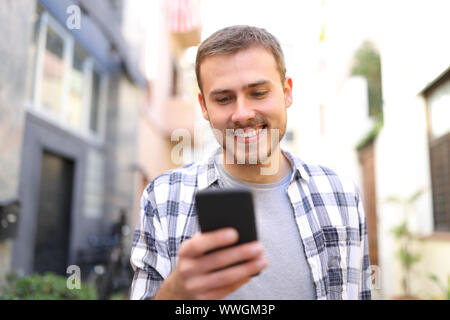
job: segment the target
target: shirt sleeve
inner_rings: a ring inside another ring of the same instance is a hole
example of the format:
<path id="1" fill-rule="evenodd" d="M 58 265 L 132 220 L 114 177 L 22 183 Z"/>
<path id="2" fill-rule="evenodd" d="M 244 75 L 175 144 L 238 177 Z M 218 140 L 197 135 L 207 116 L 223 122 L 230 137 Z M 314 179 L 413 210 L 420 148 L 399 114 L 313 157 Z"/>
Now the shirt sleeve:
<path id="1" fill-rule="evenodd" d="M 158 212 L 153 191 L 153 184 L 150 184 L 144 191 L 142 196 L 139 217 L 134 234 L 130 261 L 134 271 L 134 275 L 131 290 L 130 299 L 135 300 L 153 299 L 164 280 L 170 272 L 170 261 L 168 253 L 168 246 L 164 230 L 164 224 Z"/>
<path id="2" fill-rule="evenodd" d="M 368 242 L 368 234 L 365 213 L 362 202 L 359 195 L 359 190 L 357 190 L 357 206 L 360 224 L 359 226 L 361 239 L 360 245 L 361 259 L 360 266 L 361 264 L 361 275 L 359 289 L 359 299 L 364 300 L 371 300 L 371 296 L 370 269 L 370 264 Z"/>

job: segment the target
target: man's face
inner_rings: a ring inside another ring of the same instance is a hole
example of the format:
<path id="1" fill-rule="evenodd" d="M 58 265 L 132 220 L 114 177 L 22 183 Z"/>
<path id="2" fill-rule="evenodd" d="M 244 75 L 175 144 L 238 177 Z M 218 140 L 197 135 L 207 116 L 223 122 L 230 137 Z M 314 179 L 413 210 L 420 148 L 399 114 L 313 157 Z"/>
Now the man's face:
<path id="1" fill-rule="evenodd" d="M 278 145 L 286 130 L 286 110 L 292 103 L 292 80 L 288 77 L 282 85 L 275 59 L 269 51 L 261 47 L 253 47 L 228 55 L 217 55 L 206 58 L 201 64 L 200 73 L 203 95 L 199 92 L 199 101 L 202 108 L 203 117 L 210 122 L 211 127 L 221 133 L 221 137 L 216 134 L 219 143 L 227 153 L 231 154 L 234 161 L 244 158 L 246 164 L 251 163 L 248 158 L 254 157 L 255 150 L 254 145 L 258 147 L 258 163 L 264 162 Z"/>

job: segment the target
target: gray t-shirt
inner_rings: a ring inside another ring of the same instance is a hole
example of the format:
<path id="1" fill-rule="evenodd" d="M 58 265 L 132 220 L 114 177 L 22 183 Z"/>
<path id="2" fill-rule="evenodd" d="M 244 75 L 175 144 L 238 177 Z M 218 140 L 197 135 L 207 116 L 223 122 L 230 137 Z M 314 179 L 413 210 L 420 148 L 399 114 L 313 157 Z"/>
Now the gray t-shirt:
<path id="1" fill-rule="evenodd" d="M 269 262 L 268 266 L 257 276 L 229 295 L 224 299 L 241 300 L 249 299 L 262 300 L 266 299 L 279 300 L 283 299 L 302 300 L 313 300 L 316 296 L 311 272 L 305 256 L 304 250 L 295 219 L 293 209 L 287 193 L 287 189 L 292 175 L 292 170 L 281 180 L 275 183 L 267 184 L 255 184 L 242 181 L 234 177 L 225 170 L 220 160 L 216 160 L 220 177 L 226 188 L 247 188 L 251 190 L 254 200 L 258 239 L 264 247 L 264 253 Z"/>

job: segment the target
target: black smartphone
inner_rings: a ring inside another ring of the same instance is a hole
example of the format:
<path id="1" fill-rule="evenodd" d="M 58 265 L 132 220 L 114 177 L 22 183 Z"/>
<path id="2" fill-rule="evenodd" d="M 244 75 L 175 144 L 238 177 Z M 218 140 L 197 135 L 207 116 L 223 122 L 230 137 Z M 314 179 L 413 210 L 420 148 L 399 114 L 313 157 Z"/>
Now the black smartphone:
<path id="1" fill-rule="evenodd" d="M 228 227 L 233 227 L 238 231 L 239 235 L 238 242 L 233 245 L 237 245 L 257 240 L 257 232 L 254 209 L 253 198 L 250 190 L 244 189 L 233 189 L 216 189 L 199 191 L 196 195 L 196 203 L 197 211 L 200 227 L 202 232 L 206 232 Z"/>

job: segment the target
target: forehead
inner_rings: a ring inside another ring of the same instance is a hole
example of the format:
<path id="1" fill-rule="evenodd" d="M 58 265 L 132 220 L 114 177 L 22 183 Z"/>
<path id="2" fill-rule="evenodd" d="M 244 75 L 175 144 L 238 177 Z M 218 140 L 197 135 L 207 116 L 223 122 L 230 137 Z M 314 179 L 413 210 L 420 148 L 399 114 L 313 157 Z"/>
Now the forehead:
<path id="1" fill-rule="evenodd" d="M 203 90 L 205 94 L 213 90 L 221 89 L 232 90 L 237 90 L 243 86 L 265 79 L 271 82 L 280 81 L 280 76 L 275 59 L 272 53 L 267 49 L 260 47 L 253 47 L 230 54 L 221 54 L 208 57 L 203 60 L 200 66 L 200 75 Z"/>

